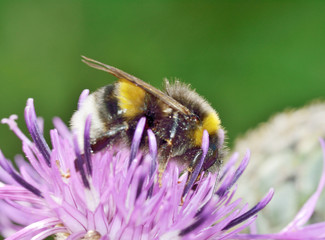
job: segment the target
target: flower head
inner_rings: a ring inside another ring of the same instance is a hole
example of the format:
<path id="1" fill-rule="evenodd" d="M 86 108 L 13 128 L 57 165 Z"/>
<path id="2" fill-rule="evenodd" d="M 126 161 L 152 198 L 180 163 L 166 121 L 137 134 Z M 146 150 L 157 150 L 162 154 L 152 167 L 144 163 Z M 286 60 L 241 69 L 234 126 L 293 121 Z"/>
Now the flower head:
<path id="1" fill-rule="evenodd" d="M 295 109 L 288 109 L 273 116 L 265 122 L 250 130 L 236 141 L 233 147 L 232 151 L 237 152 L 242 152 L 249 148 L 253 154 L 252 154 L 249 165 L 237 183 L 241 186 L 236 193 L 236 197 L 245 196 L 245 201 L 252 204 L 259 200 L 271 185 L 275 189 L 275 193 L 269 205 L 260 213 L 256 222 L 259 229 L 264 232 L 274 232 L 279 231 L 293 218 L 309 197 L 315 190 L 322 172 L 321 164 L 322 162 L 322 152 L 319 143 L 317 139 L 325 137 L 325 126 L 324 122 L 325 114 L 325 102 L 321 101 L 314 101 L 301 108 Z M 325 218 L 325 210 L 324 205 L 319 203 L 325 202 L 325 194 L 322 194 L 311 218 L 308 223 L 316 223 Z M 251 191 L 249 195 L 246 195 L 247 191 Z"/>
<path id="2" fill-rule="evenodd" d="M 188 180 L 188 173 L 181 173 L 177 165 L 171 162 L 164 173 L 161 186 L 158 182 L 157 146 L 155 137 L 151 129 L 144 133 L 145 119 L 139 121 L 134 136 L 131 148 L 123 145 L 115 145 L 95 154 L 90 151 L 89 131 L 91 123 L 91 115 L 87 119 L 84 132 L 84 149 L 80 149 L 75 137 L 59 118 L 54 119 L 55 129 L 50 132 L 52 148 L 48 145 L 43 136 L 42 126 L 37 119 L 32 99 L 29 99 L 25 110 L 25 119 L 32 141 L 22 133 L 15 122 L 15 115 L 3 120 L 21 140 L 23 151 L 29 163 L 21 157 L 14 159 L 19 171 L 0 153 L 0 210 L 0 232 L 9 239 L 43 239 L 54 234 L 57 239 L 202 239 L 225 239 L 262 237 L 262 235 L 243 235 L 238 233 L 255 221 L 257 212 L 264 208 L 273 196 L 273 189 L 257 204 L 251 208 L 241 200 L 233 197 L 237 187 L 236 182 L 247 166 L 249 158 L 249 151 L 236 169 L 235 164 L 239 156 L 234 155 L 221 171 L 220 175 L 211 173 L 201 174 L 197 181 Z M 209 144 L 209 135 L 205 130 L 202 140 L 202 158 L 198 166 L 202 166 Z M 149 141 L 149 153 L 139 150 L 139 144 L 143 134 L 147 134 Z M 81 96 L 81 101 L 86 93 Z M 200 168 L 193 171 L 199 172 Z"/>

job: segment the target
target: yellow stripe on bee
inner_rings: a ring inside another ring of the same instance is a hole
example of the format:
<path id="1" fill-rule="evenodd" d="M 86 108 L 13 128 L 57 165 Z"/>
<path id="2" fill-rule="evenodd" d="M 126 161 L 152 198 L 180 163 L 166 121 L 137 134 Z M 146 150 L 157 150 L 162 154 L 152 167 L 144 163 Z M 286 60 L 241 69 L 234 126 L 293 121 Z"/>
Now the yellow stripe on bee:
<path id="1" fill-rule="evenodd" d="M 194 132 L 194 142 L 196 146 L 201 146 L 202 143 L 203 131 L 206 130 L 208 131 L 209 135 L 212 134 L 216 133 L 217 131 L 220 127 L 221 122 L 218 116 L 215 112 L 210 112 L 204 119 L 203 118 L 202 125 L 197 128 Z"/>
<path id="2" fill-rule="evenodd" d="M 144 104 L 145 92 L 144 90 L 133 83 L 124 79 L 119 79 L 119 89 L 117 98 L 118 100 L 118 105 L 120 109 L 124 111 L 124 116 L 130 118 L 131 118 L 139 114 L 143 111 Z"/>

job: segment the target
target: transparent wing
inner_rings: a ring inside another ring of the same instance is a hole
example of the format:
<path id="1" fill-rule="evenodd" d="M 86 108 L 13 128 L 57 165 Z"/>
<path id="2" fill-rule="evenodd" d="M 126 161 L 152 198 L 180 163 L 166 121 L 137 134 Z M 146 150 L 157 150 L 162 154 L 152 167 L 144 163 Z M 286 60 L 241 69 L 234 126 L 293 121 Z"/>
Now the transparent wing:
<path id="1" fill-rule="evenodd" d="M 119 79 L 125 79 L 135 84 L 143 89 L 147 92 L 151 94 L 159 99 L 172 108 L 176 110 L 185 115 L 192 115 L 191 111 L 183 105 L 181 104 L 177 101 L 161 91 L 140 79 L 121 70 L 109 65 L 107 65 L 98 61 L 82 56 L 82 61 L 91 67 L 107 72 L 115 76 Z"/>

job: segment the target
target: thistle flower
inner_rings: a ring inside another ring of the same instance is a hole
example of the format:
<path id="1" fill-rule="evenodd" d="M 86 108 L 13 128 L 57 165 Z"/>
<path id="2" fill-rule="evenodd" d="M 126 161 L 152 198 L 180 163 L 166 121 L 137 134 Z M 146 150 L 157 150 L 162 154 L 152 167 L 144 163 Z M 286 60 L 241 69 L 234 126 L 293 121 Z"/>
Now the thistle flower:
<path id="1" fill-rule="evenodd" d="M 250 155 L 249 151 L 236 169 L 235 164 L 239 156 L 235 154 L 223 168 L 219 175 L 209 173 L 201 174 L 194 187 L 191 181 L 187 181 L 188 176 L 187 172 L 181 173 L 177 165 L 171 162 L 164 173 L 161 186 L 157 182 L 157 146 L 155 136 L 151 130 L 144 132 L 145 118 L 138 122 L 131 148 L 121 145 L 112 146 L 98 153 L 90 153 L 89 131 L 91 123 L 91 115 L 87 119 L 84 132 L 84 151 L 80 150 L 76 139 L 58 117 L 54 121 L 55 129 L 50 132 L 52 148 L 44 141 L 42 125 L 36 116 L 33 100 L 29 98 L 25 111 L 25 119 L 32 141 L 22 133 L 15 122 L 17 116 L 13 115 L 8 119 L 3 119 L 1 123 L 6 123 L 22 142 L 23 151 L 29 162 L 24 161 L 23 156 L 14 159 L 19 171 L 0 153 L 0 231 L 8 240 L 21 239 L 42 239 L 54 235 L 57 240 L 62 239 L 183 239 L 234 239 L 267 238 L 284 239 L 293 230 L 301 231 L 300 227 L 308 215 L 302 213 L 313 211 L 312 205 L 317 199 L 318 190 L 300 215 L 304 216 L 302 221 L 299 217 L 282 233 L 277 235 L 239 234 L 241 230 L 251 225 L 256 220 L 256 213 L 263 209 L 272 198 L 273 190 L 270 190 L 260 202 L 251 208 L 240 199 L 233 199 L 237 188 L 236 182 L 247 166 Z M 203 135 L 202 147 L 203 153 L 200 162 L 194 172 L 199 172 L 205 157 L 209 144 L 209 137 L 206 130 Z M 303 228 L 313 235 L 304 235 L 300 233 L 300 236 L 320 236 L 322 224 Z M 140 140 L 143 134 L 147 134 L 149 141 L 149 153 L 139 150 Z M 318 189 L 324 186 L 324 176 Z"/>
<path id="2" fill-rule="evenodd" d="M 319 101 L 315 101 L 302 108 L 287 110 L 277 114 L 266 122 L 249 131 L 243 136 L 237 140 L 232 151 L 238 152 L 242 152 L 247 148 L 251 149 L 252 153 L 249 165 L 237 183 L 241 186 L 236 193 L 236 196 L 245 196 L 245 201 L 252 204 L 259 200 L 271 185 L 275 189 L 275 193 L 268 207 L 260 213 L 257 222 L 258 229 L 264 232 L 273 232 L 278 231 L 288 223 L 293 218 L 309 197 L 314 192 L 321 175 L 322 152 L 317 139 L 325 137 L 325 126 L 324 122 L 325 114 L 325 102 Z M 324 204 L 319 204 L 325 202 L 325 194 L 322 194 L 309 223 L 315 223 L 325 219 L 325 209 Z M 247 191 L 252 192 L 247 195 Z"/>

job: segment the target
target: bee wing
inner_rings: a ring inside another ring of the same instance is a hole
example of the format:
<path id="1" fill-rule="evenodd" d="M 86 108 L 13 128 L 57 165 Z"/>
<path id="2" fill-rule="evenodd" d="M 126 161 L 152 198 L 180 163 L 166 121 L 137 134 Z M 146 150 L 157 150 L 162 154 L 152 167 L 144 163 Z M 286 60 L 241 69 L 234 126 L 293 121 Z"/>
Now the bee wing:
<path id="1" fill-rule="evenodd" d="M 192 115 L 191 111 L 183 105 L 181 104 L 177 101 L 166 94 L 147 83 L 140 79 L 121 70 L 109 65 L 107 65 L 98 61 L 82 56 L 82 61 L 91 67 L 107 72 L 115 76 L 120 79 L 125 79 L 135 84 L 154 96 L 161 100 L 166 104 L 172 108 L 176 110 L 185 115 Z"/>

